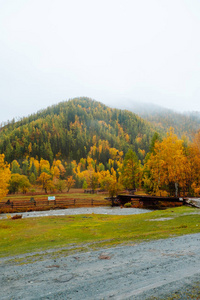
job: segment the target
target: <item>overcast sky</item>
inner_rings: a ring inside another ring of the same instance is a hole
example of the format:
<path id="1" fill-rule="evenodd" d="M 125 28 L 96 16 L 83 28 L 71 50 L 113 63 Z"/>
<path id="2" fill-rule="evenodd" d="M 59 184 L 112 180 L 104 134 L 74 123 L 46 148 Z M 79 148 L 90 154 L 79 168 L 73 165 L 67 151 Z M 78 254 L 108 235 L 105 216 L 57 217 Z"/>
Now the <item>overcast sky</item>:
<path id="1" fill-rule="evenodd" d="M 189 110 L 200 110 L 200 0 L 71 0 L 0 0 L 0 122 L 17 117 L 25 116 L 48 106 L 73 97 L 86 96 L 113 106 L 115 101 L 123 103 L 132 101 L 149 102 L 180 111 Z"/>

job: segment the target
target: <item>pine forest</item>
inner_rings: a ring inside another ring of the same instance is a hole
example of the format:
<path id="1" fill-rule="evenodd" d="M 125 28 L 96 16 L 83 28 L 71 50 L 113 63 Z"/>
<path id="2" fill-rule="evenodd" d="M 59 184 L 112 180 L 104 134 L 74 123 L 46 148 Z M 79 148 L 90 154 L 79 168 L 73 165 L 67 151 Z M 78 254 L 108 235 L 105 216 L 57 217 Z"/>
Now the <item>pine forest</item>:
<path id="1" fill-rule="evenodd" d="M 184 136 L 176 135 L 177 129 L 167 127 L 157 131 L 158 128 L 153 121 L 143 119 L 136 114 L 127 110 L 115 109 L 88 98 L 75 98 L 58 104 L 17 121 L 13 120 L 0 126 L 0 199 L 4 198 L 8 193 L 26 193 L 37 188 L 46 193 L 51 193 L 57 191 L 61 192 L 65 189 L 69 190 L 72 187 L 95 190 L 96 188 L 107 190 L 110 196 L 114 196 L 123 189 L 133 190 L 141 187 L 145 192 L 153 195 L 178 196 L 188 195 L 193 196 L 200 196 L 200 132 L 196 123 L 196 131 L 192 134 L 184 128 Z"/>

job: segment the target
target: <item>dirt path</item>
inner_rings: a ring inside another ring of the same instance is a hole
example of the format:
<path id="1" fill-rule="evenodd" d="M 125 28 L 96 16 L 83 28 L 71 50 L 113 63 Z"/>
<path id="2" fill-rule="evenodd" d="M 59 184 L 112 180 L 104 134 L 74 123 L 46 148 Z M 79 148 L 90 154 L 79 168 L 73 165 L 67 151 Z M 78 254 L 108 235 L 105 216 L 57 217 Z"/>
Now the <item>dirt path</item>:
<path id="1" fill-rule="evenodd" d="M 194 299 L 200 299 L 200 234 L 193 234 L 180 237 L 143 243 L 135 245 L 125 246 L 84 253 L 78 253 L 65 257 L 53 258 L 50 253 L 41 260 L 30 263 L 19 264 L 12 259 L 1 259 L 0 270 L 0 282 L 1 286 L 0 297 L 1 300 L 16 299 L 89 299 L 165 299 L 169 296 L 181 294 L 181 299 L 193 299 L 188 293 L 195 293 Z M 24 255 L 24 262 L 29 261 Z"/>

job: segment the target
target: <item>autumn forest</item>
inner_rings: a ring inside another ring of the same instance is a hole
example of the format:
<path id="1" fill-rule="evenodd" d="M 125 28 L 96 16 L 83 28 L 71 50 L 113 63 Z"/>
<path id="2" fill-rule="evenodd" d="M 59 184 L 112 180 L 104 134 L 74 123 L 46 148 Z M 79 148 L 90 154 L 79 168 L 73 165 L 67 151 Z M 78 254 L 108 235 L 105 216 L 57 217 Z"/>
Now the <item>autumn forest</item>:
<path id="1" fill-rule="evenodd" d="M 18 121 L 13 120 L 1 126 L 0 131 L 0 199 L 4 198 L 8 193 L 26 192 L 41 189 L 46 193 L 61 192 L 65 189 L 69 190 L 72 187 L 95 190 L 96 188 L 107 190 L 112 197 L 121 190 L 125 189 L 134 190 L 141 187 L 147 193 L 155 195 L 174 196 L 198 196 L 200 192 L 200 131 L 196 131 L 193 136 L 185 134 L 181 137 L 177 136 L 173 128 L 167 128 L 158 133 L 154 124 L 127 110 L 113 109 L 99 102 L 86 98 L 76 98 L 53 106 Z"/>

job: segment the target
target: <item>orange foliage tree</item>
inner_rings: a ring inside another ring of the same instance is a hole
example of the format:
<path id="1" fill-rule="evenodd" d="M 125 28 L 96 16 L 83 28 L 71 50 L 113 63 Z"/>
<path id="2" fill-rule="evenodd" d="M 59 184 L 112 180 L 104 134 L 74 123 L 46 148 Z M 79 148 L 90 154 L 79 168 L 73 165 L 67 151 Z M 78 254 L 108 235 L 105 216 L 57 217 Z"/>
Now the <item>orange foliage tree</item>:
<path id="1" fill-rule="evenodd" d="M 39 176 L 37 180 L 40 184 L 41 183 L 42 190 L 43 188 L 45 191 L 46 194 L 48 189 L 50 189 L 51 185 L 52 185 L 51 176 L 52 175 L 47 174 L 46 172 L 42 172 L 40 176 Z"/>
<path id="2" fill-rule="evenodd" d="M 0 200 L 4 198 L 7 195 L 8 191 L 9 181 L 11 177 L 10 165 L 5 162 L 4 159 L 5 158 L 4 154 L 0 154 Z"/>
<path id="3" fill-rule="evenodd" d="M 183 140 L 178 139 L 178 138 L 171 129 L 166 138 L 164 138 L 162 142 L 155 142 L 154 151 L 150 155 L 148 160 L 145 165 L 146 173 L 144 179 L 144 183 L 147 185 L 151 185 L 151 189 L 154 194 L 159 193 L 159 189 L 165 189 L 172 195 L 178 196 L 180 190 L 185 191 L 186 189 L 190 172 L 190 164 L 187 158 L 183 144 Z"/>
<path id="4" fill-rule="evenodd" d="M 200 129 L 195 136 L 195 137 L 188 149 L 188 157 L 190 164 L 190 175 L 189 182 L 191 186 L 191 193 L 195 196 L 199 196 L 200 194 Z"/>
<path id="5" fill-rule="evenodd" d="M 117 195 L 119 191 L 123 189 L 123 186 L 117 179 L 116 173 L 113 169 L 111 174 L 109 171 L 102 171 L 101 173 L 100 180 L 101 188 L 102 188 L 108 191 L 110 197 L 112 198 L 116 195 Z"/>
<path id="6" fill-rule="evenodd" d="M 73 176 L 68 176 L 66 180 L 67 191 L 69 192 L 70 189 L 74 186 L 75 182 L 75 179 L 74 181 Z"/>

